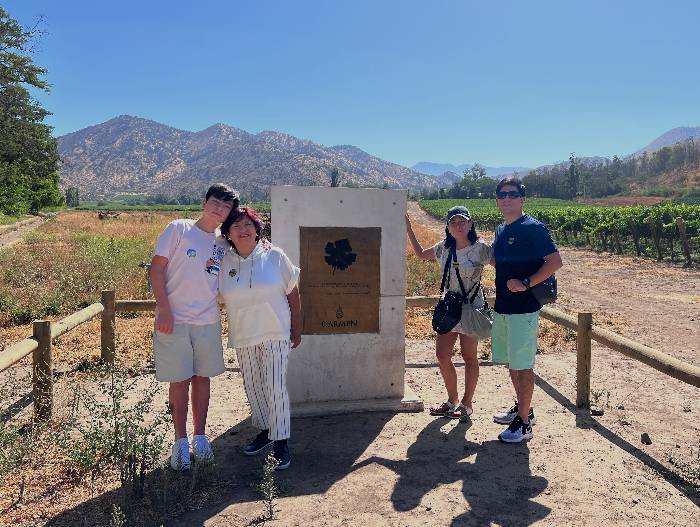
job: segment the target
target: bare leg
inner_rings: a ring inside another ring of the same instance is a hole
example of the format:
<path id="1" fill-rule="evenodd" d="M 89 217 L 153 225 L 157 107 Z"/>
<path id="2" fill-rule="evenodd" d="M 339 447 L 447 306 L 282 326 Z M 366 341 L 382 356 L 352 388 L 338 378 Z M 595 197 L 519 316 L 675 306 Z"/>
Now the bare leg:
<path id="1" fill-rule="evenodd" d="M 451 332 L 443 335 L 437 335 L 436 342 L 436 355 L 440 369 L 447 392 L 449 402 L 456 405 L 459 401 L 457 387 L 457 376 L 455 368 L 452 362 L 452 358 L 454 347 L 458 334 Z"/>
<path id="2" fill-rule="evenodd" d="M 526 370 L 513 370 L 517 379 L 518 412 L 524 423 L 528 423 L 529 419 L 529 410 L 531 406 L 534 388 L 534 369 L 528 369 Z"/>
<path id="3" fill-rule="evenodd" d="M 509 372 L 512 384 L 516 393 L 516 401 L 518 400 L 519 390 L 519 379 L 517 375 L 517 370 L 515 370 L 509 369 Z"/>
<path id="4" fill-rule="evenodd" d="M 191 394 L 194 431 L 194 435 L 204 435 L 205 433 L 210 393 L 210 377 L 193 376 L 192 379 L 192 390 Z"/>
<path id="5" fill-rule="evenodd" d="M 465 391 L 461 402 L 464 407 L 472 408 L 473 398 L 479 378 L 479 365 L 477 357 L 477 349 L 478 341 L 475 337 L 459 334 L 461 354 L 465 364 Z"/>
<path id="6" fill-rule="evenodd" d="M 190 379 L 183 381 L 170 383 L 169 390 L 169 401 L 175 432 L 175 439 L 187 438 L 186 426 L 188 407 L 188 396 Z"/>

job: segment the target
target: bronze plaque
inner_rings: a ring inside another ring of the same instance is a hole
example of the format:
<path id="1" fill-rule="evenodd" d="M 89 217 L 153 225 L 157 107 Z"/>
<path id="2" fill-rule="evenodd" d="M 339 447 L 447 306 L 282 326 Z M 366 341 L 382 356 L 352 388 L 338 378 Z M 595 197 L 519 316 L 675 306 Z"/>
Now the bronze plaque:
<path id="1" fill-rule="evenodd" d="M 300 227 L 300 264 L 301 270 L 300 289 L 303 321 L 302 334 L 312 334 L 379 333 L 380 269 L 381 228 L 376 227 L 368 228 L 346 227 Z"/>

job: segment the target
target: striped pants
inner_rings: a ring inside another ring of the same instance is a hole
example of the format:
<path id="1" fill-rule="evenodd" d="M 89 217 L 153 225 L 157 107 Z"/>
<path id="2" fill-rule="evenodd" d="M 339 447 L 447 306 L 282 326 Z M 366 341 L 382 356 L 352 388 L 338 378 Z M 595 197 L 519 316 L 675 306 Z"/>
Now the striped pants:
<path id="1" fill-rule="evenodd" d="M 290 438 L 290 411 L 289 398 L 286 383 L 286 379 L 290 341 L 285 339 L 278 341 L 267 341 L 255 346 L 237 348 L 236 351 L 243 378 L 245 391 L 250 405 L 253 425 L 262 430 L 267 429 L 269 438 L 274 441 Z"/>

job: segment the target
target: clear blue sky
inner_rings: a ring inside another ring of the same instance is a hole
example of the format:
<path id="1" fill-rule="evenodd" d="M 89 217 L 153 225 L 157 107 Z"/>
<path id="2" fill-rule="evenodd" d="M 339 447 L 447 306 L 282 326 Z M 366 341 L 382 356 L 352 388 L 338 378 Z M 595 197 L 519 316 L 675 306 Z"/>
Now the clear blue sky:
<path id="1" fill-rule="evenodd" d="M 327 145 L 353 144 L 379 157 L 409 166 L 419 161 L 535 166 L 567 158 L 571 150 L 582 156 L 629 154 L 672 127 L 700 125 L 700 2 L 631 0 L 543 1 L 401 0 L 189 1 L 121 0 L 117 2 L 57 0 L 0 0 L 5 9 L 25 26 L 44 14 L 46 34 L 35 59 L 48 70 L 53 93 L 38 97 L 54 115 L 49 119 L 58 136 L 124 114 L 141 116 L 183 129 L 200 130 L 219 121 L 252 132 L 278 130 Z"/>

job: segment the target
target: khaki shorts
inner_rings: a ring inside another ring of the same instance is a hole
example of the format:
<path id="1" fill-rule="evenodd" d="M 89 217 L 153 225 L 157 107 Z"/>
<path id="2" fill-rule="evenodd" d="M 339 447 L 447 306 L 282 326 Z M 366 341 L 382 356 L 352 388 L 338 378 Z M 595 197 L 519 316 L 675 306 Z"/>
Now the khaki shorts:
<path id="1" fill-rule="evenodd" d="M 154 329 L 154 337 L 153 341 L 156 375 L 156 380 L 164 382 L 178 382 L 189 379 L 195 375 L 203 377 L 213 377 L 219 375 L 225 371 L 222 342 L 222 330 L 220 322 L 208 325 L 174 324 L 173 334 L 167 334 Z"/>

